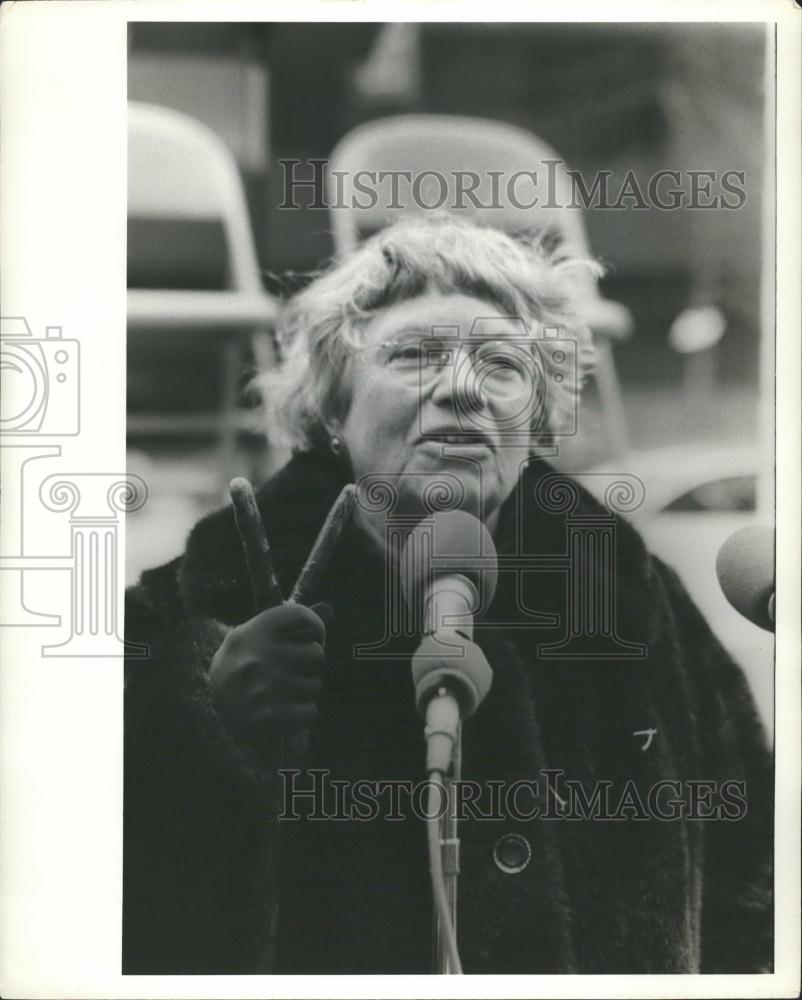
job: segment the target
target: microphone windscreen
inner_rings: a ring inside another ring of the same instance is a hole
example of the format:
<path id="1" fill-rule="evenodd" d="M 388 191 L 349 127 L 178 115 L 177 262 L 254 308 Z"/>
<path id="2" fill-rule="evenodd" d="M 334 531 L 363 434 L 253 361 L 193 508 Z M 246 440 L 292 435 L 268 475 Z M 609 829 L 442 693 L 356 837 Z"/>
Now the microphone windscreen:
<path id="1" fill-rule="evenodd" d="M 721 588 L 728 601 L 738 612 L 761 628 L 774 631 L 774 624 L 768 608 L 775 589 L 774 546 L 774 532 L 772 528 L 761 526 L 747 526 L 737 531 L 726 540 L 719 551 L 716 562 L 716 571 Z"/>
<path id="2" fill-rule="evenodd" d="M 492 600 L 497 586 L 498 570 L 496 548 L 489 530 L 478 518 L 462 510 L 436 512 L 432 517 L 422 520 L 411 532 L 402 553 L 400 571 L 402 590 L 408 603 L 418 595 L 426 595 L 432 580 L 440 576 L 459 575 L 467 577 L 478 589 L 480 602 L 479 607 L 486 608 Z"/>

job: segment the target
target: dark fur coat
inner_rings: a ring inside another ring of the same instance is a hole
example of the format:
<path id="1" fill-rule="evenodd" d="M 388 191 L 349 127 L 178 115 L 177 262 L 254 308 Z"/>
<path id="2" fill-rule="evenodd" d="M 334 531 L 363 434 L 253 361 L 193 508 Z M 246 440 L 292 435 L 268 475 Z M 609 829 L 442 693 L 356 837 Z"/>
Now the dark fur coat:
<path id="1" fill-rule="evenodd" d="M 537 779 L 543 807 L 539 818 L 467 819 L 459 825 L 462 844 L 458 931 L 464 970 L 476 973 L 657 973 L 769 971 L 772 967 L 772 762 L 746 681 L 711 633 L 674 573 L 647 553 L 635 530 L 617 519 L 616 626 L 620 639 L 646 647 L 646 657 L 615 659 L 555 658 L 542 648 L 563 638 L 570 590 L 565 573 L 555 568 L 501 573 L 496 599 L 475 635 L 494 671 L 493 690 L 464 728 L 463 777 L 483 783 Z M 284 786 L 275 768 L 232 741 L 211 704 L 206 672 L 221 635 L 220 625 L 243 622 L 254 613 L 247 574 L 230 507 L 208 517 L 194 528 L 183 557 L 145 574 L 128 595 L 126 626 L 128 641 L 149 644 L 150 655 L 127 665 L 125 706 L 124 973 L 348 972 L 415 973 L 430 971 L 431 925 L 425 835 L 420 819 L 277 820 Z M 423 765 L 422 723 L 414 707 L 408 660 L 417 642 L 399 638 L 383 658 L 354 658 L 353 645 L 382 638 L 386 588 L 383 564 L 350 527 L 317 595 L 334 607 L 320 715 L 303 765 L 342 780 L 421 780 Z M 288 592 L 345 477 L 332 458 L 299 454 L 258 495 L 284 592 Z M 686 797 L 693 781 L 742 782 L 745 815 L 703 819 L 658 819 L 632 802 L 616 818 L 562 819 L 545 791 L 544 769 L 556 769 L 589 792 L 606 780 L 617 798 L 629 781 L 644 802 L 657 781 L 678 781 Z M 533 460 L 503 510 L 497 538 L 502 565 L 506 555 L 560 556 L 566 549 L 566 514 L 534 509 L 534 487 L 550 467 Z M 517 874 L 501 870 L 493 855 L 500 836 L 522 834 L 532 849 L 531 863 Z M 600 505 L 583 491 L 575 515 L 604 515 Z"/>

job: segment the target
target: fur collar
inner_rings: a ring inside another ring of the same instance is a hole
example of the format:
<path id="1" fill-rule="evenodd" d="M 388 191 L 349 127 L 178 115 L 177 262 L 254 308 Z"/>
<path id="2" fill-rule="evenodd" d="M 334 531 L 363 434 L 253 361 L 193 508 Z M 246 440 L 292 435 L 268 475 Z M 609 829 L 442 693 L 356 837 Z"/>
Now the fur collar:
<path id="1" fill-rule="evenodd" d="M 323 450 L 298 453 L 257 492 L 257 501 L 266 529 L 279 581 L 285 594 L 289 593 L 327 515 L 343 486 L 352 480 L 350 471 L 340 460 Z M 213 617 L 227 624 L 237 624 L 253 613 L 250 583 L 230 505 L 204 518 L 191 532 L 178 574 L 181 597 L 192 615 Z M 577 503 L 568 516 L 565 512 L 544 509 L 536 498 L 538 483 L 556 470 L 545 461 L 534 457 L 523 469 L 516 488 L 502 507 L 496 539 L 499 556 L 532 555 L 553 555 L 565 552 L 567 518 L 605 517 L 605 508 L 576 481 Z M 645 583 L 650 575 L 650 561 L 640 536 L 620 515 L 616 519 L 619 571 L 635 584 Z M 374 566 L 378 559 L 354 528 L 342 537 L 340 549 L 348 549 L 348 563 L 363 570 Z"/>

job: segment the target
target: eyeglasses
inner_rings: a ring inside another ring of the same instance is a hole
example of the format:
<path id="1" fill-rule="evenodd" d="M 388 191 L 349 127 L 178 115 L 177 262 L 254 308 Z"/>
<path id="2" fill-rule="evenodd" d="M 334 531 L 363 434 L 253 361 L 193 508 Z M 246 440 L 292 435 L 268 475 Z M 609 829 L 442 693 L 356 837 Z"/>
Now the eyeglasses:
<path id="1" fill-rule="evenodd" d="M 358 348 L 355 353 L 363 353 L 370 363 L 381 367 L 399 382 L 425 388 L 441 377 L 444 370 L 452 368 L 453 378 L 468 379 L 473 391 L 504 398 L 515 398 L 531 393 L 542 377 L 543 366 L 536 341 L 532 338 L 505 339 L 505 340 L 429 338 L 412 335 L 403 335 L 390 341 Z"/>

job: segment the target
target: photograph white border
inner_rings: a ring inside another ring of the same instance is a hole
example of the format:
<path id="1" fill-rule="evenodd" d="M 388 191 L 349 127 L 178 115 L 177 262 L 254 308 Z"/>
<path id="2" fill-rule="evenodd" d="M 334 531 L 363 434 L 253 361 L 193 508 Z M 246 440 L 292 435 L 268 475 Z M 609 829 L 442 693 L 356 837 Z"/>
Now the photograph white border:
<path id="1" fill-rule="evenodd" d="M 776 21 L 778 49 L 777 106 L 777 445 L 778 581 L 776 683 L 776 964 L 772 975 L 422 977 L 122 976 L 120 972 L 122 830 L 122 662 L 118 659 L 48 659 L 41 656 L 42 629 L 0 629 L 0 880 L 0 994 L 6 997 L 489 997 L 769 997 L 798 995 L 800 923 L 800 659 L 799 655 L 800 255 L 800 8 L 790 0 L 675 0 L 649 3 L 564 1 L 559 4 L 435 2 L 376 3 L 362 0 L 251 3 L 234 0 L 122 0 L 115 2 L 16 0 L 0 8 L 0 287 L 2 316 L 24 316 L 37 337 L 53 324 L 80 341 L 84 365 L 80 436 L 60 439 L 61 455 L 53 471 L 118 474 L 125 471 L 126 71 L 128 21 L 276 20 L 417 21 L 497 20 L 548 21 L 641 21 L 648 10 L 651 21 Z M 45 572 L 39 593 L 60 601 L 58 587 Z"/>

